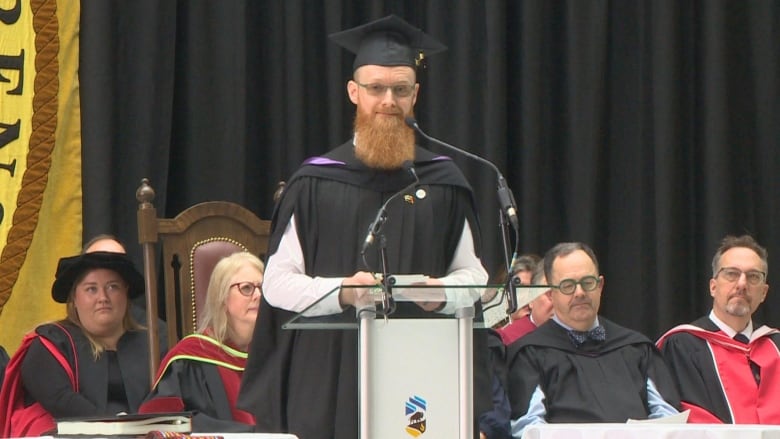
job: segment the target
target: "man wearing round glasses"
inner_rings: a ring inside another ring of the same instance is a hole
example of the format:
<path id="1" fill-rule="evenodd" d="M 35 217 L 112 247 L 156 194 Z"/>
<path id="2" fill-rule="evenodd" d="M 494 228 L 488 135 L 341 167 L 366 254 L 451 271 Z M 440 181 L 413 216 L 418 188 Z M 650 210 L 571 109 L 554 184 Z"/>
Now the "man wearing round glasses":
<path id="1" fill-rule="evenodd" d="M 751 316 L 765 300 L 769 287 L 765 280 L 768 267 L 766 250 L 749 235 L 725 237 L 712 260 L 712 277 L 709 282 L 709 288 L 713 301 L 712 312 L 690 324 L 677 326 L 662 336 L 657 343 L 665 357 L 679 386 L 683 407 L 691 410 L 689 422 L 751 424 L 780 424 L 780 355 L 780 331 L 766 326 L 757 327 Z"/>
<path id="2" fill-rule="evenodd" d="M 544 270 L 551 288 L 547 293 L 553 302 L 554 314 L 550 320 L 508 347 L 508 393 L 512 409 L 512 437 L 520 437 L 526 426 L 537 423 L 625 422 L 629 419 L 658 418 L 678 413 L 679 400 L 672 378 L 659 352 L 648 338 L 634 331 L 618 325 L 598 315 L 604 279 L 599 273 L 597 259 L 591 248 L 582 243 L 561 243 L 549 250 L 544 258 Z"/>
<path id="3" fill-rule="evenodd" d="M 358 331 L 314 330 L 282 331 L 278 326 L 305 310 L 307 316 L 331 316 L 331 320 L 355 321 L 355 306 L 365 301 L 371 288 L 339 288 L 378 285 L 377 273 L 427 275 L 426 285 L 484 285 L 489 277 L 479 258 L 480 237 L 471 187 L 453 160 L 416 145 L 414 131 L 406 125 L 405 118 L 413 116 L 420 88 L 418 74 L 428 57 L 446 49 L 442 43 L 399 17 L 393 15 L 330 35 L 331 40 L 355 54 L 351 77 L 346 83 L 346 96 L 355 107 L 354 134 L 348 141 L 323 155 L 306 160 L 289 180 L 274 213 L 260 313 L 265 317 L 258 320 L 239 398 L 241 405 L 257 415 L 257 432 L 286 431 L 307 439 L 358 438 Z M 491 408 L 486 332 L 477 329 L 474 334 L 474 411 L 481 414 Z M 455 311 L 457 300 L 415 302 L 395 302 L 395 316 L 435 317 Z M 456 299 L 448 289 L 437 297 Z M 373 221 L 381 210 L 386 221 Z"/>

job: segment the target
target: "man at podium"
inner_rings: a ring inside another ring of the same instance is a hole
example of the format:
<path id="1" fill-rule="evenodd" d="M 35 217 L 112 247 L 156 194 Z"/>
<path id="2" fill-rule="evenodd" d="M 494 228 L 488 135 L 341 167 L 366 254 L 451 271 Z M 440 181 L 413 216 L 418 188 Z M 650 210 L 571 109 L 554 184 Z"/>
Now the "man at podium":
<path id="1" fill-rule="evenodd" d="M 341 289 L 339 294 L 323 297 L 341 286 L 375 286 L 379 281 L 374 273 L 386 271 L 393 274 L 425 274 L 429 285 L 485 285 L 488 276 L 479 259 L 480 243 L 473 198 L 469 184 L 452 160 L 415 145 L 415 132 L 406 125 L 405 118 L 412 116 L 420 87 L 416 73 L 427 57 L 447 48 L 397 16 L 391 16 L 330 36 L 333 41 L 355 54 L 352 78 L 347 82 L 346 93 L 356 108 L 353 138 L 324 155 L 307 160 L 290 180 L 274 214 L 261 306 L 241 390 L 239 405 L 255 415 L 259 431 L 294 433 L 302 439 L 358 438 L 358 343 L 357 330 L 282 330 L 281 325 L 305 309 L 308 315 L 341 315 L 356 320 L 353 306 L 368 288 Z M 475 413 L 481 413 L 491 408 L 485 334 L 476 330 L 474 337 L 474 365 Z M 397 311 L 406 315 L 436 315 L 448 311 L 449 301 L 427 300 L 423 302 L 396 302 Z M 381 208 L 387 215 L 376 215 Z"/>

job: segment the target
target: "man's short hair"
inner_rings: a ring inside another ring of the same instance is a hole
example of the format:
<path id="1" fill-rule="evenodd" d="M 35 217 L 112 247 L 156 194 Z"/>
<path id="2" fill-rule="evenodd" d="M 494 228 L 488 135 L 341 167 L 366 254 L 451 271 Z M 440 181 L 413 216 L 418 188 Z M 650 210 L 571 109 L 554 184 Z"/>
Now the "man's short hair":
<path id="1" fill-rule="evenodd" d="M 81 253 L 86 253 L 89 248 L 93 245 L 99 241 L 108 240 L 112 240 L 119 244 L 123 248 L 127 248 L 124 244 L 119 238 L 114 235 L 110 234 L 98 234 L 88 241 L 83 245 Z"/>
<path id="2" fill-rule="evenodd" d="M 519 256 L 512 267 L 512 274 L 514 275 L 519 272 L 526 271 L 533 272 L 541 259 L 538 255 L 532 254 L 525 254 Z"/>
<path id="3" fill-rule="evenodd" d="M 753 250 L 760 258 L 763 264 L 764 273 L 766 273 L 768 269 L 768 253 L 766 249 L 757 243 L 753 237 L 749 235 L 733 236 L 735 235 L 728 235 L 723 238 L 712 260 L 712 275 L 715 276 L 720 268 L 720 263 L 723 253 L 733 248 L 741 247 Z"/>
<path id="4" fill-rule="evenodd" d="M 532 281 L 532 285 L 538 285 L 547 284 L 544 270 L 544 266 L 543 259 L 537 262 L 536 266 L 533 271 Z M 545 278 L 545 282 L 541 281 Z"/>
<path id="5" fill-rule="evenodd" d="M 567 242 L 557 244 L 553 247 L 545 254 L 543 262 L 544 266 L 544 272 L 548 283 L 550 283 L 552 279 L 552 267 L 556 258 L 562 256 L 566 256 L 578 250 L 584 251 L 590 258 L 593 262 L 598 274 L 599 271 L 599 265 L 595 254 L 591 248 L 587 244 L 580 242 Z"/>

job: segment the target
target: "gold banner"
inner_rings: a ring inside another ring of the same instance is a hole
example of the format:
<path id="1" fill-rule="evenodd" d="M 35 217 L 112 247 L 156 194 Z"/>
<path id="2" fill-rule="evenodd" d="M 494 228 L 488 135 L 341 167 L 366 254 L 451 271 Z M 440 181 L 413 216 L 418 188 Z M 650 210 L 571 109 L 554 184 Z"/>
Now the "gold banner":
<path id="1" fill-rule="evenodd" d="M 59 0 L 0 0 L 0 139 L 0 329 L 0 342 L 11 354 L 16 350 L 23 335 L 41 323 L 64 317 L 64 307 L 51 299 L 51 286 L 59 257 L 79 253 L 82 232 L 80 109 L 78 71 L 79 1 Z"/>

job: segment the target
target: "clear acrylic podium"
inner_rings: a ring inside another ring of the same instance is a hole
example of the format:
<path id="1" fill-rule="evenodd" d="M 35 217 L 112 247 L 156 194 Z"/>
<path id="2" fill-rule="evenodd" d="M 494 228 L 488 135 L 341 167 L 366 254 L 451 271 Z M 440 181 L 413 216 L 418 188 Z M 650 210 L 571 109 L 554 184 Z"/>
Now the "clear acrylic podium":
<path id="1" fill-rule="evenodd" d="M 310 315 L 317 302 L 282 325 L 284 329 L 357 330 L 359 347 L 359 430 L 361 439 L 383 439 L 421 436 L 421 439 L 472 439 L 474 434 L 473 390 L 473 329 L 485 328 L 479 315 L 475 320 L 475 303 L 488 288 L 502 290 L 504 286 L 442 286 L 404 285 L 399 282 L 387 291 L 384 287 L 346 286 L 332 290 L 326 296 L 337 295 L 345 288 L 357 288 L 363 295 L 354 313 L 320 316 Z M 441 307 L 435 311 L 423 311 L 421 303 L 429 307 Z"/>

